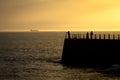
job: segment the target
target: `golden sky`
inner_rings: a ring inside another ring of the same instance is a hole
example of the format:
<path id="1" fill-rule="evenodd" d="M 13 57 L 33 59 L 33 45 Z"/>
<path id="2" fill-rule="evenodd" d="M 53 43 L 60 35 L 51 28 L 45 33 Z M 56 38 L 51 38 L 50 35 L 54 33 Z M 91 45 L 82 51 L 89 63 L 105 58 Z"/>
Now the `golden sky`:
<path id="1" fill-rule="evenodd" d="M 79 31 L 84 30 L 120 30 L 120 0 L 0 0 L 0 30 L 22 30 L 37 29 L 45 31 L 52 31 L 56 30 L 59 31 L 75 30 Z"/>

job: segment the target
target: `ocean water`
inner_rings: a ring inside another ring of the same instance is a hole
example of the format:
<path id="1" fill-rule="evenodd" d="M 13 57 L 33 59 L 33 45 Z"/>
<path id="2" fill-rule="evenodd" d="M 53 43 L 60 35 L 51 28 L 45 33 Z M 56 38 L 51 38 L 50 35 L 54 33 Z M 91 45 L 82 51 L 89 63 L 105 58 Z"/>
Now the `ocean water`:
<path id="1" fill-rule="evenodd" d="M 61 59 L 63 46 L 64 42 L 65 33 L 63 32 L 1 32 L 0 35 L 0 80 L 120 80 L 120 77 L 118 76 L 111 76 L 100 73 L 97 72 L 91 69 L 72 68 L 64 66 L 59 63 L 55 62 Z"/>

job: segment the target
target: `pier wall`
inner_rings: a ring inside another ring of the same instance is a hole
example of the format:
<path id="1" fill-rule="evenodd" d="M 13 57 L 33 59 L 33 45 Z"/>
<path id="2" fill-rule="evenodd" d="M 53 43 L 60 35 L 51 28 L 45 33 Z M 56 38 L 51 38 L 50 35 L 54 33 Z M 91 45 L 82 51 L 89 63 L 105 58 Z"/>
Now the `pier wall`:
<path id="1" fill-rule="evenodd" d="M 62 63 L 63 65 L 78 66 L 89 66 L 87 67 L 96 66 L 108 66 L 114 64 L 119 64 L 120 62 L 120 40 L 117 40 L 113 39 L 115 40 L 105 39 L 75 39 L 77 38 L 70 39 L 66 38 L 64 41 L 64 43 L 62 55 Z"/>

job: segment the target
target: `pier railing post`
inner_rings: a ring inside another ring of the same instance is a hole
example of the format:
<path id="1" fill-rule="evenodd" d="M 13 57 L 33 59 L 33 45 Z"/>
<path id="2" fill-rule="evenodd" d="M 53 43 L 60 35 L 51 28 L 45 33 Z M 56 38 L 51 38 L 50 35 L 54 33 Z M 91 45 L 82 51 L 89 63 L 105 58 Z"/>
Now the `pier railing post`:
<path id="1" fill-rule="evenodd" d="M 108 39 L 110 39 L 110 34 L 108 34 Z"/>
<path id="2" fill-rule="evenodd" d="M 86 35 L 86 39 L 89 39 L 89 33 L 87 31 Z"/>
<path id="3" fill-rule="evenodd" d="M 108 39 L 113 39 L 114 40 L 115 39 L 120 40 L 120 34 L 115 35 L 117 34 L 93 34 L 92 30 L 89 34 L 88 32 L 84 34 L 71 34 L 69 30 L 68 32 L 65 33 L 65 38 L 68 39 L 105 39 L 103 40 Z"/>
<path id="4" fill-rule="evenodd" d="M 95 39 L 97 39 L 97 34 L 93 35 L 95 36 Z"/>
<path id="5" fill-rule="evenodd" d="M 115 35 L 113 33 L 113 41 L 115 39 Z"/>
<path id="6" fill-rule="evenodd" d="M 85 35 L 83 33 L 83 39 L 85 39 Z"/>
<path id="7" fill-rule="evenodd" d="M 120 39 L 120 35 L 118 33 L 118 41 Z"/>
<path id="8" fill-rule="evenodd" d="M 101 39 L 101 34 L 99 34 L 99 39 Z"/>
<path id="9" fill-rule="evenodd" d="M 106 39 L 105 34 L 103 35 L 104 37 L 104 39 Z"/>

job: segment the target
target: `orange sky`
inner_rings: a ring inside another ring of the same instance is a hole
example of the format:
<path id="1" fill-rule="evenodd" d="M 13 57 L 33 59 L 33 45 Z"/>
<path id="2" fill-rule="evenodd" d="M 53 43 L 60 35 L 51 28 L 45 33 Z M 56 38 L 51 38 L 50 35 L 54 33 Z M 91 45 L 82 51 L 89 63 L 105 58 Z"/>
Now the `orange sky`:
<path id="1" fill-rule="evenodd" d="M 75 30 L 79 31 L 84 30 L 120 30 L 120 0 L 0 0 L 0 30 L 21 30 L 38 29 L 44 31 L 48 31 L 48 30 L 52 31 L 56 30 L 59 31 L 64 31 L 71 30 L 71 31 Z"/>

